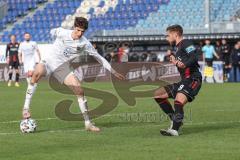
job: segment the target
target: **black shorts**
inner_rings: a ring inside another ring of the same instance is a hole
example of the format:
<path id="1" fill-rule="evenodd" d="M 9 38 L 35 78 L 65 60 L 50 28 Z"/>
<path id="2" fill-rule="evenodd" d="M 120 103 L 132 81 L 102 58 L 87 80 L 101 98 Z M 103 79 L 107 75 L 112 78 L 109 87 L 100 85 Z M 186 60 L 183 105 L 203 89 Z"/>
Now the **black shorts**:
<path id="1" fill-rule="evenodd" d="M 212 67 L 213 65 L 213 58 L 205 58 L 205 61 L 208 67 Z"/>
<path id="2" fill-rule="evenodd" d="M 9 69 L 19 69 L 19 67 L 20 65 L 18 61 L 10 61 L 9 64 Z"/>
<path id="3" fill-rule="evenodd" d="M 188 100 L 188 102 L 192 102 L 193 101 L 195 97 L 198 93 L 201 87 L 202 81 L 200 78 L 187 78 L 189 79 L 184 79 L 181 81 L 177 83 L 171 84 L 164 87 L 168 94 L 169 98 L 171 98 L 175 99 L 177 94 L 178 93 L 182 93 L 187 96 Z"/>

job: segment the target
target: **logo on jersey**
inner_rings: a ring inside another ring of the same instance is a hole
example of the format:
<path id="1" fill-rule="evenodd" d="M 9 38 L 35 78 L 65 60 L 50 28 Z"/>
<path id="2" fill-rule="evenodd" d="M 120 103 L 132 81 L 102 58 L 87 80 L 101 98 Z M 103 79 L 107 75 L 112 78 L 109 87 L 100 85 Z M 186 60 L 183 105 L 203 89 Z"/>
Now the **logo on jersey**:
<path id="1" fill-rule="evenodd" d="M 186 52 L 189 53 L 196 50 L 196 48 L 192 45 L 186 48 Z"/>
<path id="2" fill-rule="evenodd" d="M 64 56 L 69 57 L 71 55 L 76 54 L 76 52 L 73 48 L 67 47 L 69 48 L 65 48 L 64 53 L 63 51 Z"/>

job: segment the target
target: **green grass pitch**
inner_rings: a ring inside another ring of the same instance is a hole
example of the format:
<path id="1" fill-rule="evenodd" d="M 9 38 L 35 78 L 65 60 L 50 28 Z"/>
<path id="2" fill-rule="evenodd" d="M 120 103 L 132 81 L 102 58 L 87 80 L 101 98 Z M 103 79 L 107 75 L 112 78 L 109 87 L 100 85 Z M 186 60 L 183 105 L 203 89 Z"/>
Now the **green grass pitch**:
<path id="1" fill-rule="evenodd" d="M 21 111 L 25 95 L 26 85 L 24 81 L 19 88 L 11 87 L 7 87 L 5 83 L 0 83 L 0 160 L 34 160 L 38 159 L 47 160 L 76 160 L 74 159 L 83 160 L 116 160 L 122 159 L 137 160 L 147 159 L 170 160 L 240 160 L 240 154 L 239 150 L 240 144 L 239 136 L 240 130 L 240 84 L 204 84 L 199 94 L 194 102 L 185 106 L 186 114 L 185 124 L 181 131 L 182 135 L 179 137 L 164 137 L 159 134 L 159 129 L 168 127 L 168 122 L 155 102 L 151 98 L 138 99 L 135 107 L 130 107 L 121 100 L 117 108 L 113 111 L 104 116 L 94 120 L 97 126 L 101 127 L 102 132 L 97 134 L 91 133 L 85 131 L 82 122 L 68 122 L 57 119 L 54 110 L 54 106 L 61 100 L 67 97 L 75 100 L 74 104 L 71 108 L 73 112 L 80 112 L 74 97 L 61 94 L 50 89 L 47 82 L 41 82 L 38 87 L 37 91 L 33 98 L 31 110 L 33 118 L 37 120 L 38 125 L 37 132 L 32 134 L 21 134 L 19 128 L 19 122 L 21 119 Z M 108 83 L 99 82 L 90 84 L 90 87 L 108 91 L 116 95 L 113 87 Z M 88 101 L 90 106 L 96 106 L 100 101 L 89 97 Z"/>

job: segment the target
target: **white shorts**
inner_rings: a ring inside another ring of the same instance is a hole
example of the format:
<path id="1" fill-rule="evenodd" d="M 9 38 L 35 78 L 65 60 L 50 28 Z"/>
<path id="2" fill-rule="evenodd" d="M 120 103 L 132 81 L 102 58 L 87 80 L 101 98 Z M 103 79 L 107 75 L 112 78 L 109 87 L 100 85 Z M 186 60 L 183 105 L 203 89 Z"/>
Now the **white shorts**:
<path id="1" fill-rule="evenodd" d="M 27 63 L 24 63 L 23 67 L 24 69 L 24 73 L 28 73 L 30 71 L 34 71 L 36 63 L 34 62 L 36 61 L 31 61 Z"/>
<path id="2" fill-rule="evenodd" d="M 46 60 L 41 60 L 41 62 L 40 63 L 44 65 L 46 70 L 46 76 L 55 76 L 53 77 L 57 79 L 58 83 L 59 81 L 62 85 L 64 81 L 69 74 L 73 74 L 77 77 L 79 81 L 82 81 L 83 77 L 83 73 L 81 67 L 77 68 L 78 69 L 73 69 L 71 65 L 67 62 L 61 64 L 61 62 L 56 60 L 57 59 L 53 60 L 44 59 Z M 60 64 L 62 65 L 59 65 Z"/>

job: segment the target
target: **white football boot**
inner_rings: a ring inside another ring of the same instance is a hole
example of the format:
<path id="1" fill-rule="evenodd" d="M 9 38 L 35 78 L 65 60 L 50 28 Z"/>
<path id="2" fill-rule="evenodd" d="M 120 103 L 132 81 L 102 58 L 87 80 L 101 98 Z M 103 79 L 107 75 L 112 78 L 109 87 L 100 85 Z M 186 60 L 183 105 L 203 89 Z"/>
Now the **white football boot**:
<path id="1" fill-rule="evenodd" d="M 96 132 L 100 132 L 100 128 L 96 127 L 93 123 L 89 122 L 91 123 L 85 123 L 85 127 L 86 131 Z"/>
<path id="2" fill-rule="evenodd" d="M 173 121 L 170 121 L 170 127 L 167 129 L 161 129 L 160 132 L 162 135 L 167 136 L 179 136 L 179 135 L 178 131 L 177 131 L 173 129 L 172 130 L 173 125 Z M 183 124 L 182 122 L 181 127 Z"/>
<path id="3" fill-rule="evenodd" d="M 165 130 L 160 130 L 160 133 L 164 136 L 179 136 L 179 135 L 178 131 L 172 129 L 169 129 Z"/>

